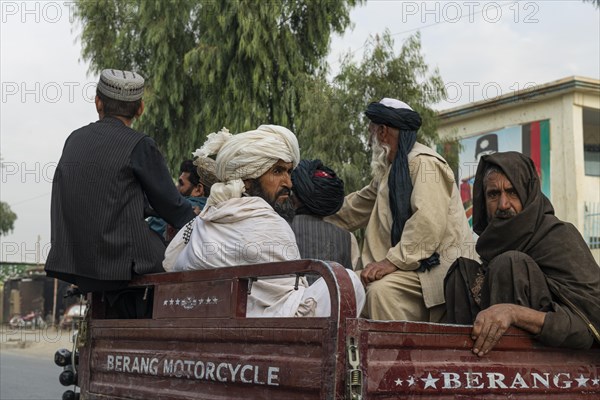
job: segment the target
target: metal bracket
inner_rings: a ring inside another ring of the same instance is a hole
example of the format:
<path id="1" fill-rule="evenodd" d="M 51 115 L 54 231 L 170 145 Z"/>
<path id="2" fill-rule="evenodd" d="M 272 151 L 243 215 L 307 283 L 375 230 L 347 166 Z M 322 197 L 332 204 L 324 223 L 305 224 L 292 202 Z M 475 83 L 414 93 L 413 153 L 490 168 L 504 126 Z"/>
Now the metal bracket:
<path id="1" fill-rule="evenodd" d="M 299 284 L 299 280 L 306 275 L 303 273 L 297 273 L 295 276 L 295 281 L 294 290 L 298 290 Z"/>
<path id="2" fill-rule="evenodd" d="M 77 333 L 74 339 L 73 354 L 75 354 L 76 349 L 80 348 L 85 346 L 86 344 L 88 333 L 88 316 L 92 314 L 90 314 L 91 304 L 88 304 L 85 314 L 82 319 L 78 323 L 78 328 Z M 83 298 L 82 301 L 83 304 Z"/>
<path id="3" fill-rule="evenodd" d="M 248 285 L 247 294 L 250 295 L 251 293 L 253 282 L 258 280 L 257 278 L 253 277 L 249 277 L 248 280 Z"/>
<path id="4" fill-rule="evenodd" d="M 347 346 L 349 367 L 347 375 L 347 398 L 353 400 L 362 400 L 362 371 L 360 368 L 359 349 L 357 340 L 353 337 L 349 337 Z"/>

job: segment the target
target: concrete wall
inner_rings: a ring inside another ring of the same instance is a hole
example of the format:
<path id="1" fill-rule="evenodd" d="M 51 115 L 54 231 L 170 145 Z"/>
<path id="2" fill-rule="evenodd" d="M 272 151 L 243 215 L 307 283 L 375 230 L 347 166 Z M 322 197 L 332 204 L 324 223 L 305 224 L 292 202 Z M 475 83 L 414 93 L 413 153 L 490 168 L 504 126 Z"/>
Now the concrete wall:
<path id="1" fill-rule="evenodd" d="M 441 120 L 438 131 L 441 137 L 468 137 L 510 126 L 519 125 L 533 121 L 550 119 L 550 140 L 551 200 L 558 218 L 573 223 L 583 234 L 584 220 L 584 202 L 600 202 L 600 177 L 585 176 L 584 169 L 583 134 L 582 107 L 596 108 L 600 110 L 600 99 L 597 94 L 581 93 L 572 91 L 566 93 L 513 103 L 495 109 L 476 111 L 452 118 L 452 121 Z"/>

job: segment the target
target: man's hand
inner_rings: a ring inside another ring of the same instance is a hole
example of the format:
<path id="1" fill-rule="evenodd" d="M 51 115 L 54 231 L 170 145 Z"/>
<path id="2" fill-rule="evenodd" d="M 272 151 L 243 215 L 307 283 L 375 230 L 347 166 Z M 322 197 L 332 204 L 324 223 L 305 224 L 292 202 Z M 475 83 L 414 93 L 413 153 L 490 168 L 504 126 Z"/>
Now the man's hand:
<path id="1" fill-rule="evenodd" d="M 478 313 L 473 325 L 472 338 L 475 341 L 472 352 L 480 357 L 488 353 L 497 343 L 505 332 L 513 324 L 513 319 L 512 304 L 496 304 Z"/>
<path id="2" fill-rule="evenodd" d="M 525 330 L 533 334 L 538 334 L 542 329 L 546 313 L 535 310 L 525 307 L 513 304 L 496 304 L 478 313 L 473 325 L 472 338 L 475 342 L 472 351 L 480 357 L 488 353 L 492 350 L 509 327 L 513 325 Z"/>
<path id="3" fill-rule="evenodd" d="M 376 262 L 369 263 L 361 272 L 361 281 L 365 286 L 369 283 L 381 279 L 385 276 L 397 270 L 396 266 L 386 259 Z"/>

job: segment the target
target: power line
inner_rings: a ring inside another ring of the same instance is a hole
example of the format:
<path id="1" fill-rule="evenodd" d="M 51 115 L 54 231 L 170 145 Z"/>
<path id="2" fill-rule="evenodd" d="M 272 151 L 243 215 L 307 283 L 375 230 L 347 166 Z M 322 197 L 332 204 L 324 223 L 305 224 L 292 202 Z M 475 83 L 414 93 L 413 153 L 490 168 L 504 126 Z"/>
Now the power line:
<path id="1" fill-rule="evenodd" d="M 450 22 L 445 19 L 444 20 L 438 21 L 430 24 L 419 26 L 415 28 L 410 29 L 403 31 L 390 34 L 390 37 L 401 35 L 419 30 L 425 29 L 434 26 Z M 463 15 L 459 18 L 452 22 L 456 22 L 459 20 L 479 14 L 483 14 L 484 9 L 483 7 L 480 11 Z M 364 44 L 358 48 L 349 52 L 348 54 L 352 55 L 358 51 L 364 48 L 370 41 L 366 39 Z M 501 9 L 510 5 L 517 4 L 517 2 L 511 2 L 499 6 L 498 8 Z M 331 64 L 340 64 L 338 60 Z"/>
<path id="2" fill-rule="evenodd" d="M 11 207 L 19 205 L 36 199 L 44 197 L 52 193 L 50 192 L 46 192 L 48 193 L 43 194 L 30 198 L 9 204 Z"/>

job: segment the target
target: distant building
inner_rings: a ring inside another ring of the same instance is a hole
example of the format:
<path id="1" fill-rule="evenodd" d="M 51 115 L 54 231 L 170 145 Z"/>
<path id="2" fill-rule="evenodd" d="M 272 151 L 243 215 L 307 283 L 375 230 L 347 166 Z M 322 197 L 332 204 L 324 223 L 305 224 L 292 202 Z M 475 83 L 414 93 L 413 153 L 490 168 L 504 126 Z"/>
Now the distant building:
<path id="1" fill-rule="evenodd" d="M 68 305 L 74 302 L 74 299 L 65 299 L 64 295 L 69 284 L 46 276 L 42 264 L 0 262 L 0 281 L 3 285 L 0 292 L 0 307 L 2 311 L 0 315 L 0 323 L 7 323 L 13 315 L 24 315 L 30 312 L 39 312 L 47 319 L 51 319 L 53 313 L 56 320 L 63 314 Z"/>
<path id="2" fill-rule="evenodd" d="M 454 137 L 458 139 L 462 147 L 459 151 L 459 168 L 456 172 L 466 212 L 470 216 L 470 191 L 479 156 L 499 151 L 519 151 L 533 158 L 541 178 L 542 190 L 554 205 L 556 215 L 561 219 L 572 223 L 580 230 L 598 261 L 600 257 L 600 80 L 581 77 L 569 77 L 494 98 L 476 102 L 439 112 L 439 133 L 442 138 Z"/>

